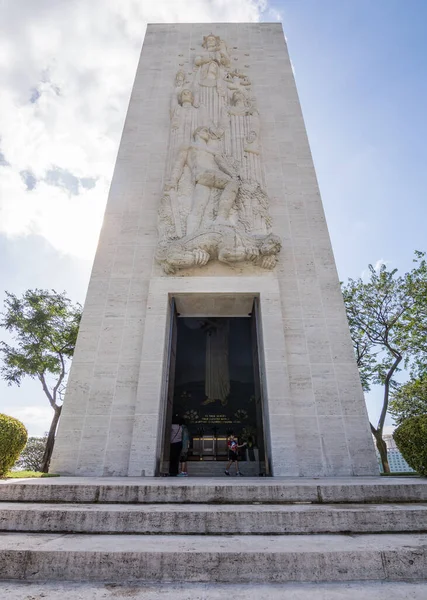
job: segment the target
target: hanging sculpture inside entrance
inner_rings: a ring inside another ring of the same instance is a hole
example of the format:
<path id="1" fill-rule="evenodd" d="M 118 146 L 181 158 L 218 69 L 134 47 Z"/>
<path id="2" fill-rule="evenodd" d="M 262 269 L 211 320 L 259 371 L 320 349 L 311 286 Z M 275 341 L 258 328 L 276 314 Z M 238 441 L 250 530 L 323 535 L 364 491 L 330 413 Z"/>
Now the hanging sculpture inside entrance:
<path id="1" fill-rule="evenodd" d="M 263 170 L 260 140 L 260 119 L 250 79 L 238 69 L 232 70 L 230 56 L 225 42 L 211 33 L 203 39 L 202 49 L 195 58 L 193 71 L 190 75 L 181 69 L 176 75 L 170 110 L 170 133 L 165 182 L 159 213 L 159 242 L 156 258 L 168 275 L 189 267 L 206 265 L 211 259 L 230 264 L 247 261 L 266 269 L 274 269 L 281 246 L 280 238 L 271 232 L 271 220 Z"/>

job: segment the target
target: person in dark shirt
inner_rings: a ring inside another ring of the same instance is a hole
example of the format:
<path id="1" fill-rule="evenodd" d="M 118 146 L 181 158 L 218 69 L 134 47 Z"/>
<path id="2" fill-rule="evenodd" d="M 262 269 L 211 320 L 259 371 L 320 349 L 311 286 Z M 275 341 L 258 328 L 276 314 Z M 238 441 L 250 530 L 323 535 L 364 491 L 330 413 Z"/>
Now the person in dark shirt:
<path id="1" fill-rule="evenodd" d="M 182 449 L 182 425 L 183 421 L 177 414 L 173 417 L 170 436 L 170 446 L 169 469 L 169 474 L 172 476 L 177 476 L 179 471 L 179 464 L 180 456 Z"/>
<path id="2" fill-rule="evenodd" d="M 188 477 L 187 466 L 188 454 L 190 443 L 190 437 L 188 428 L 186 426 L 184 421 L 182 421 L 182 447 L 179 459 L 179 472 L 178 476 L 183 477 Z"/>
<path id="3" fill-rule="evenodd" d="M 230 471 L 229 471 L 231 464 L 235 465 L 236 472 L 236 476 L 242 476 L 239 470 L 238 459 L 238 449 L 243 447 L 247 445 L 246 443 L 239 445 L 237 439 L 235 438 L 233 433 L 231 433 L 228 439 L 227 445 L 228 447 L 228 455 L 229 461 L 226 468 L 225 473 L 228 476 L 230 476 Z"/>

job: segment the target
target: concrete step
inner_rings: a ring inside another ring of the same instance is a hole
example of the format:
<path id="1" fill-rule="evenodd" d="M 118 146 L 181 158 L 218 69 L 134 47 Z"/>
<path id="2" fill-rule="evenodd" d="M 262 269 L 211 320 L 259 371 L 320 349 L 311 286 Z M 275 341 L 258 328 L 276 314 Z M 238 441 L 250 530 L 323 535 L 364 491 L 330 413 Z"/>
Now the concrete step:
<path id="1" fill-rule="evenodd" d="M 225 477 L 224 471 L 228 461 L 188 461 L 188 474 L 192 477 Z M 259 477 L 260 469 L 258 462 L 246 461 L 239 461 L 239 469 L 245 476 L 254 477 Z M 231 470 L 232 476 L 235 476 L 235 469 L 232 465 Z"/>
<path id="2" fill-rule="evenodd" d="M 250 535 L 258 534 L 269 535 L 328 533 L 359 533 L 427 532 L 427 504 L 375 505 L 318 505 L 314 504 L 300 505 L 241 505 L 173 504 L 141 505 L 61 504 L 0 503 L 0 531 L 126 534 L 180 534 L 184 535 L 205 534 L 227 535 L 231 534 Z"/>
<path id="3" fill-rule="evenodd" d="M 427 478 L 383 478 L 377 477 L 304 479 L 300 478 L 224 478 L 224 479 L 170 478 L 95 478 L 63 477 L 43 479 L 0 481 L 0 501 L 55 503 L 59 502 L 96 503 L 197 503 L 242 504 L 256 502 L 279 504 L 298 502 L 325 503 L 411 503 L 427 502 Z"/>
<path id="4" fill-rule="evenodd" d="M 244 536 L 166 536 L 62 534 L 2 533 L 0 537 L 0 579 L 7 580 L 46 581 L 70 581 L 147 582 L 252 583 L 383 581 L 412 581 L 425 579 L 427 571 L 427 535 L 401 534 L 366 535 Z"/>
<path id="5" fill-rule="evenodd" d="M 333 583 L 239 584 L 223 584 L 177 583 L 163 584 L 159 583 L 141 584 L 54 582 L 11 582 L 0 582 L 0 597 L 9 600 L 112 600 L 129 598 L 136 600 L 221 600 L 228 598 L 239 600 L 364 600 L 368 598 L 375 600 L 425 600 L 427 596 L 427 582 L 377 582 Z"/>

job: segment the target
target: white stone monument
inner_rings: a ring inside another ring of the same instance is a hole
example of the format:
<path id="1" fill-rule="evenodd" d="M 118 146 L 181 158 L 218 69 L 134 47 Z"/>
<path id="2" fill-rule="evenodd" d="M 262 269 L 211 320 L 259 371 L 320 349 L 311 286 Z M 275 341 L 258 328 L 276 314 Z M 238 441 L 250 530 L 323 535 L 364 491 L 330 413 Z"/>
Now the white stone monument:
<path id="1" fill-rule="evenodd" d="M 180 319 L 205 324 L 220 319 L 251 318 L 252 354 L 255 377 L 253 401 L 256 405 L 260 470 L 272 476 L 328 476 L 377 475 L 378 468 L 327 228 L 294 79 L 281 24 L 156 24 L 148 26 L 128 111 L 91 278 L 50 470 L 64 474 L 95 476 L 154 476 L 168 469 L 170 428 L 180 367 L 177 359 Z M 210 398 L 208 390 L 202 406 L 217 403 L 216 416 L 227 423 L 226 408 L 232 410 L 233 394 L 228 385 L 222 397 Z M 186 412 L 198 427 L 198 447 L 208 440 L 199 409 Z M 235 413 L 244 426 L 245 411 L 239 410 Z"/>

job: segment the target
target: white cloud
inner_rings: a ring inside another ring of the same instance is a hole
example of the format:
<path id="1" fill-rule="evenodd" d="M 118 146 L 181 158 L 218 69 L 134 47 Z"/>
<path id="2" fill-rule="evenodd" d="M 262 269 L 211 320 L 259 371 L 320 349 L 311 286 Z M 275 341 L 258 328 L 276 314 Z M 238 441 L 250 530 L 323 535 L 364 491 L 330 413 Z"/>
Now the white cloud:
<path id="1" fill-rule="evenodd" d="M 23 236 L 33 233 L 41 235 L 60 252 L 83 257 L 91 257 L 95 249 L 114 161 L 132 83 L 147 22 L 186 22 L 257 21 L 268 7 L 266 0 L 127 0 L 42 0 L 36 3 L 32 0 L 2 0 L 0 19 L 0 78 L 3 82 L 0 103 L 0 151 L 7 162 L 0 167 L 0 232 L 9 236 Z M 63 186 L 53 185 L 48 176 L 56 168 L 73 180 L 89 179 L 95 183 L 91 190 L 79 185 L 77 195 Z M 32 189 L 26 189 L 25 173 L 36 182 Z"/>
<path id="2" fill-rule="evenodd" d="M 28 431 L 29 435 L 42 436 L 48 431 L 54 415 L 53 409 L 48 405 L 46 400 L 46 405 L 42 406 L 30 406 L 14 407 L 13 410 L 8 411 L 8 415 L 13 413 L 13 417 L 19 420 L 24 424 Z"/>
<path id="3" fill-rule="evenodd" d="M 283 13 L 275 8 L 276 7 L 269 7 L 266 11 L 265 16 L 266 20 L 276 21 L 281 22 L 283 21 Z M 286 40 L 286 35 L 285 38 Z"/>
<path id="4" fill-rule="evenodd" d="M 42 181 L 37 184 L 35 189 L 28 192 L 19 173 L 11 167 L 0 167 L 0 187 L 2 198 L 0 209 L 0 230 L 11 236 L 35 234 L 41 235 L 55 247 L 65 253 L 83 258 L 93 255 L 96 245 L 99 228 L 102 218 L 108 188 L 106 180 L 99 181 L 92 190 L 82 190 L 77 196 L 73 196 L 64 189 L 49 185 Z"/>
<path id="5" fill-rule="evenodd" d="M 391 261 L 380 258 L 374 263 L 373 267 L 375 271 L 375 272 L 379 273 L 380 270 L 383 264 L 386 266 L 391 263 Z M 369 278 L 370 274 L 369 270 L 365 269 L 361 271 L 361 276 L 362 280 L 367 281 Z"/>
<path id="6" fill-rule="evenodd" d="M 391 261 L 383 260 L 385 259 L 381 258 L 377 260 L 373 266 L 374 266 L 374 270 L 378 273 L 383 265 L 386 266 L 388 263 L 389 265 Z"/>

